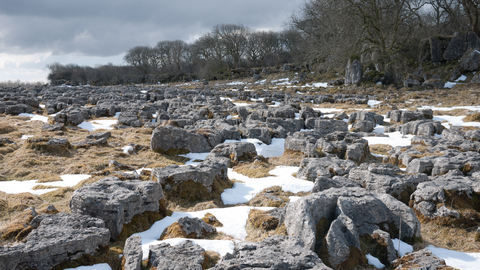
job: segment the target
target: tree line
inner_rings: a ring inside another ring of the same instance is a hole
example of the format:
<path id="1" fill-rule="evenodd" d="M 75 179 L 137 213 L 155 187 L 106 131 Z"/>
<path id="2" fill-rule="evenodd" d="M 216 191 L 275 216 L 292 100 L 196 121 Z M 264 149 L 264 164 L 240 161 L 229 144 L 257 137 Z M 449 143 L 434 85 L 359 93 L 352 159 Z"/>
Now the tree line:
<path id="1" fill-rule="evenodd" d="M 53 81 L 69 81 L 73 83 L 109 84 L 126 83 L 150 83 L 202 79 L 232 79 L 237 77 L 250 76 L 252 68 L 269 67 L 280 68 L 285 62 L 322 72 L 344 68 L 348 59 L 357 57 L 374 70 L 382 72 L 392 67 L 402 72 L 419 66 L 419 45 L 422 39 L 437 35 L 449 35 L 461 31 L 475 31 L 480 37 L 480 0 L 311 0 L 306 2 L 291 17 L 283 31 L 256 31 L 242 25 L 234 24 L 223 24 L 214 26 L 211 31 L 205 33 L 191 44 L 180 40 L 170 41 L 159 41 L 155 46 L 137 46 L 129 49 L 124 58 L 125 66 L 103 65 L 95 67 L 81 67 L 75 64 L 63 65 L 56 63 L 49 65 L 50 74 L 48 80 Z"/>

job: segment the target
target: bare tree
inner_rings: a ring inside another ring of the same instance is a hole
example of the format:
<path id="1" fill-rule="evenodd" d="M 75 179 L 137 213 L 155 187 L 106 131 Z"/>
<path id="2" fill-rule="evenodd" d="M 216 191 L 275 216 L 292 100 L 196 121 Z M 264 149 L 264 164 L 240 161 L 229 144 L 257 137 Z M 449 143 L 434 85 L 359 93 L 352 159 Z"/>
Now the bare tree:
<path id="1" fill-rule="evenodd" d="M 243 57 L 246 49 L 247 37 L 249 32 L 248 28 L 242 25 L 228 24 L 222 24 L 214 27 L 213 32 L 219 39 L 224 46 L 226 55 L 229 57 L 235 67 L 239 67 L 241 58 Z"/>
<path id="2" fill-rule="evenodd" d="M 480 25 L 479 27 L 480 19 L 480 0 L 459 0 L 459 1 L 463 7 L 465 14 L 466 14 L 470 24 L 471 31 L 475 32 L 479 37 L 480 35 Z"/>
<path id="3" fill-rule="evenodd" d="M 128 50 L 128 51 L 124 57 L 124 61 L 129 64 L 140 70 L 144 77 L 152 71 L 152 62 L 152 56 L 155 54 L 154 49 L 148 46 L 137 46 Z"/>

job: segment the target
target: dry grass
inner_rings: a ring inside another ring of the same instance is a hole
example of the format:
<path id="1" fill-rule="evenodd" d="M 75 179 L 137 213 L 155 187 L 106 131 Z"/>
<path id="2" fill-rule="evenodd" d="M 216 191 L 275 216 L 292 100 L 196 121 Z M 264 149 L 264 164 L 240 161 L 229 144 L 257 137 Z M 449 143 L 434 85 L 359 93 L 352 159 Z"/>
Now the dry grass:
<path id="1" fill-rule="evenodd" d="M 464 119 L 463 117 L 463 122 L 480 122 L 480 113 L 474 113 L 467 115 Z"/>
<path id="2" fill-rule="evenodd" d="M 388 155 L 388 153 L 392 148 L 392 146 L 385 144 L 376 144 L 374 145 L 369 145 L 370 151 L 371 153 L 376 154 L 384 155 Z"/>
<path id="3" fill-rule="evenodd" d="M 297 151 L 285 150 L 282 156 L 276 157 L 270 157 L 269 159 L 269 163 L 276 166 L 299 166 L 301 161 L 306 157 L 303 153 Z"/>
<path id="4" fill-rule="evenodd" d="M 261 178 L 271 176 L 273 176 L 268 173 L 272 170 L 275 169 L 275 166 L 267 163 L 261 162 L 255 162 L 251 163 L 246 163 L 240 164 L 234 167 L 233 170 L 238 173 L 246 176 L 252 178 Z"/>
<path id="5" fill-rule="evenodd" d="M 480 242 L 475 241 L 476 236 L 476 232 L 477 226 L 473 228 L 463 229 L 459 228 L 455 226 L 444 226 L 436 224 L 433 222 L 428 222 L 426 223 L 422 222 L 421 227 L 421 232 L 423 237 L 424 243 L 421 244 L 415 247 L 418 248 L 422 248 L 427 246 L 431 244 L 437 247 L 449 249 L 458 251 L 463 252 L 480 252 Z"/>
<path id="6" fill-rule="evenodd" d="M 466 109 L 454 109 L 452 110 L 447 110 L 449 111 L 443 110 L 435 110 L 433 111 L 433 115 L 441 115 L 458 116 L 464 116 L 473 113 L 473 111 Z"/>
<path id="7" fill-rule="evenodd" d="M 254 197 L 248 203 L 249 206 L 262 207 L 282 207 L 290 201 L 289 196 L 306 196 L 306 193 L 295 194 L 291 192 L 286 192 L 279 186 L 270 187 L 265 189 Z"/>

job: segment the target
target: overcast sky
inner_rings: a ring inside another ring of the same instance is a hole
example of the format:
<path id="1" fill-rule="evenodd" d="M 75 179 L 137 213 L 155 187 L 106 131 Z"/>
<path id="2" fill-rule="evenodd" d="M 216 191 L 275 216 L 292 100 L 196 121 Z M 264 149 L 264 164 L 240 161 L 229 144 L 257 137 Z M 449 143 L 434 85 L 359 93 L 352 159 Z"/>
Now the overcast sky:
<path id="1" fill-rule="evenodd" d="M 34 81 L 47 81 L 46 77 L 48 73 L 45 68 L 46 64 L 58 61 L 62 64 L 72 63 L 93 66 L 110 62 L 117 65 L 123 64 L 123 55 L 129 48 L 140 45 L 154 45 L 161 40 L 174 40 L 178 39 L 191 42 L 217 24 L 242 24 L 253 29 L 272 30 L 278 31 L 283 29 L 285 23 L 294 11 L 298 10 L 305 0 L 158 0 L 138 0 L 134 1 L 120 0 L 13 0 L 0 0 L 0 82 L 9 80 Z"/>

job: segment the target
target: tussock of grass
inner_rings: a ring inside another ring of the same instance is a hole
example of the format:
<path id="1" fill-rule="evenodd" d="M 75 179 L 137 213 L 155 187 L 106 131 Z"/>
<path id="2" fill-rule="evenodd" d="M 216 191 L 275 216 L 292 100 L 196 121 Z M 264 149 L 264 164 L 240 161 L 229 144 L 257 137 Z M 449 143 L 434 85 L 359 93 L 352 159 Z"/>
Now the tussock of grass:
<path id="1" fill-rule="evenodd" d="M 299 166 L 301 161 L 306 157 L 303 153 L 297 151 L 285 150 L 282 156 L 269 158 L 269 163 L 276 166 Z"/>
<path id="2" fill-rule="evenodd" d="M 433 115 L 442 115 L 457 116 L 461 116 L 468 115 L 472 113 L 473 113 L 473 111 L 466 109 L 454 109 L 452 110 L 447 110 L 449 111 L 443 110 L 435 110 L 433 111 Z"/>
<path id="3" fill-rule="evenodd" d="M 369 145 L 370 151 L 371 153 L 376 154 L 384 155 L 388 155 L 388 153 L 392 148 L 392 146 L 385 144 L 375 144 L 373 145 Z"/>
<path id="4" fill-rule="evenodd" d="M 223 225 L 214 215 L 210 213 L 206 213 L 204 217 L 202 219 L 204 222 L 212 226 L 217 227 L 223 227 Z"/>
<path id="5" fill-rule="evenodd" d="M 270 187 L 265 189 L 249 201 L 248 205 L 252 206 L 261 207 L 283 207 L 286 203 L 290 201 L 288 197 L 290 196 L 294 196 L 295 194 L 291 192 L 286 192 L 279 186 Z"/>
<path id="6" fill-rule="evenodd" d="M 463 117 L 463 122 L 480 122 L 480 113 L 474 113 L 469 115 L 467 115 L 464 119 Z"/>
<path id="7" fill-rule="evenodd" d="M 476 230 L 478 226 L 472 227 L 473 228 L 462 229 L 455 226 L 444 226 L 430 222 L 426 223 L 422 222 L 421 227 L 421 231 L 424 242 L 416 248 L 422 248 L 428 246 L 430 244 L 440 248 L 444 248 L 458 251 L 463 252 L 480 252 L 480 242 L 476 242 Z"/>
<path id="8" fill-rule="evenodd" d="M 271 176 L 273 176 L 268 173 L 275 168 L 275 166 L 267 163 L 261 162 L 255 162 L 251 163 L 248 163 L 240 164 L 234 167 L 233 170 L 238 173 L 246 176 L 252 178 L 261 178 Z"/>

